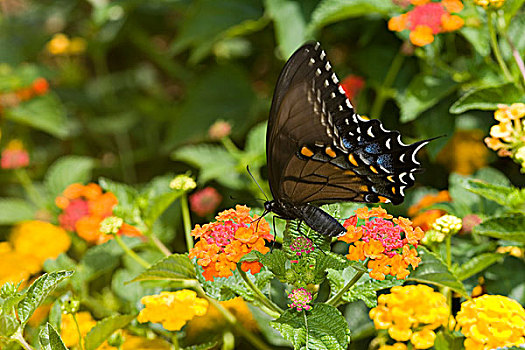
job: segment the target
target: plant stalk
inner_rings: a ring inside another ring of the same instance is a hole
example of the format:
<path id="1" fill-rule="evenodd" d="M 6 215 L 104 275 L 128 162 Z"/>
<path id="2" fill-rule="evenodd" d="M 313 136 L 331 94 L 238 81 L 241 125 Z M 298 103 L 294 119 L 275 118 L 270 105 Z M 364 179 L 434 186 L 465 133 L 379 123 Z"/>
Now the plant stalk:
<path id="1" fill-rule="evenodd" d="M 328 300 L 327 300 L 326 304 L 336 307 L 338 306 L 344 294 L 361 278 L 364 273 L 365 273 L 366 269 L 362 271 L 357 271 L 353 278 L 336 294 Z"/>
<path id="2" fill-rule="evenodd" d="M 15 169 L 15 175 L 22 186 L 26 192 L 30 200 L 39 208 L 45 208 L 46 202 L 37 190 L 34 185 L 26 170 L 22 168 L 18 168 L 20 169 Z"/>
<path id="3" fill-rule="evenodd" d="M 506 79 L 510 82 L 512 82 L 513 78 L 503 58 L 499 47 L 495 29 L 493 21 L 493 15 L 497 14 L 492 11 L 487 12 L 488 27 L 490 36 L 490 40 L 491 46 L 497 61 L 500 68 L 504 74 Z"/>
<path id="4" fill-rule="evenodd" d="M 12 336 L 14 340 L 16 340 L 24 350 L 34 350 L 34 349 L 25 339 L 22 334 L 22 329 L 20 329 Z"/>
<path id="5" fill-rule="evenodd" d="M 77 332 L 79 339 L 79 343 L 78 343 L 81 350 L 84 350 L 83 339 L 78 322 L 75 313 L 73 313 L 71 314 L 75 324 Z"/>
<path id="6" fill-rule="evenodd" d="M 242 278 L 249 287 L 253 292 L 258 301 L 269 309 L 272 313 L 271 317 L 279 317 L 284 311 L 265 296 L 241 268 L 240 263 L 238 265 L 238 270 Z"/>
<path id="7" fill-rule="evenodd" d="M 188 203 L 187 194 L 185 193 L 180 197 L 181 203 L 181 207 L 183 219 L 183 223 L 184 227 L 186 243 L 188 251 L 189 251 L 194 247 L 194 243 L 193 239 L 191 235 L 191 221 Z"/>
<path id="8" fill-rule="evenodd" d="M 154 245 L 166 256 L 168 256 L 172 255 L 172 253 L 160 240 L 155 234 L 151 233 L 149 236 L 149 237 Z"/>
<path id="9" fill-rule="evenodd" d="M 371 108 L 370 113 L 370 118 L 378 118 L 388 97 L 388 92 L 395 80 L 401 68 L 404 61 L 405 57 L 399 49 L 392 62 L 386 75 L 382 85 L 378 87 L 377 91 L 377 95 Z"/>
<path id="10" fill-rule="evenodd" d="M 145 268 L 149 268 L 150 264 L 139 256 L 124 243 L 122 239 L 118 234 L 114 234 L 113 236 L 117 243 L 124 251 L 127 254 L 132 258 L 138 263 Z"/>

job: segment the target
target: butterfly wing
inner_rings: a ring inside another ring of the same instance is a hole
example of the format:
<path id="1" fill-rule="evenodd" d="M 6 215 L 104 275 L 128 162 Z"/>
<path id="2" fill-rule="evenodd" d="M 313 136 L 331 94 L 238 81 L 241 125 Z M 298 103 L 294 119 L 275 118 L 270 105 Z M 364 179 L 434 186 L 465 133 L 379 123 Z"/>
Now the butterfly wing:
<path id="1" fill-rule="evenodd" d="M 414 156 L 429 140 L 408 145 L 402 144 L 399 132 L 386 130 L 379 120 L 365 120 L 355 113 L 327 59 L 326 54 L 320 47 L 319 43 L 309 43 L 297 50 L 287 62 L 279 78 L 272 103 L 267 134 L 267 157 L 270 188 L 275 199 L 298 205 L 313 202 L 348 201 L 363 202 L 392 202 L 396 204 L 403 201 L 405 189 L 414 184 L 414 173 L 419 170 L 419 163 Z"/>

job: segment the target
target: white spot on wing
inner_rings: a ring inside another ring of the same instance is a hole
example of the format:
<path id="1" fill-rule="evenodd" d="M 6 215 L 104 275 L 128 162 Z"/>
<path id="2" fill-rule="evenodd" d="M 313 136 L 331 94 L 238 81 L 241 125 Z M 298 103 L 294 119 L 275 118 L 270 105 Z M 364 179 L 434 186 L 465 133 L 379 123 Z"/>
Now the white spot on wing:
<path id="1" fill-rule="evenodd" d="M 404 196 L 404 189 L 407 187 L 405 186 L 400 186 L 399 189 L 401 195 Z"/>
<path id="2" fill-rule="evenodd" d="M 326 87 L 330 86 L 329 85 L 328 79 L 327 81 L 325 78 L 324 85 Z"/>
<path id="3" fill-rule="evenodd" d="M 415 164 L 419 165 L 421 163 L 416 160 L 416 155 L 419 150 L 427 144 L 428 144 L 429 141 L 422 143 L 415 148 L 412 154 L 412 160 Z"/>
<path id="4" fill-rule="evenodd" d="M 375 136 L 372 132 L 372 128 L 373 128 L 371 125 L 367 131 L 367 133 L 370 137 L 374 138 Z"/>
<path id="5" fill-rule="evenodd" d="M 407 184 L 408 183 L 403 180 L 403 177 L 407 175 L 407 174 L 408 173 L 404 172 L 399 175 L 399 179 L 403 184 Z"/>
<path id="6" fill-rule="evenodd" d="M 353 107 L 348 99 L 346 99 L 346 104 L 351 110 Z"/>
<path id="7" fill-rule="evenodd" d="M 327 62 L 325 66 L 325 68 L 328 72 L 331 68 L 331 66 L 329 62 Z"/>
<path id="8" fill-rule="evenodd" d="M 336 96 L 336 95 L 333 91 L 331 94 L 331 98 L 335 98 Z"/>
<path id="9" fill-rule="evenodd" d="M 404 160 L 405 154 L 403 153 L 399 158 L 400 161 L 403 162 L 404 162 Z"/>
<path id="10" fill-rule="evenodd" d="M 391 144 L 391 140 L 390 138 L 388 139 L 387 140 L 385 144 L 385 145 L 389 150 L 391 147 L 390 142 Z"/>
<path id="11" fill-rule="evenodd" d="M 336 84 L 340 83 L 339 82 L 338 78 L 337 77 L 335 74 L 336 73 L 332 74 L 332 81 Z"/>
<path id="12" fill-rule="evenodd" d="M 316 75 L 319 76 L 321 75 L 322 71 L 318 68 L 316 71 Z"/>
<path id="13" fill-rule="evenodd" d="M 315 65 L 315 59 L 314 58 L 310 58 L 309 64 L 311 67 L 314 63 Z"/>
<path id="14" fill-rule="evenodd" d="M 363 118 L 359 115 L 357 113 L 357 119 L 358 117 L 359 121 L 367 121 L 367 120 Z"/>
<path id="15" fill-rule="evenodd" d="M 344 110 L 342 105 L 339 105 L 338 107 L 339 111 L 343 111 Z"/>
<path id="16" fill-rule="evenodd" d="M 415 179 L 412 173 L 409 173 L 409 178 L 413 181 L 415 181 Z"/>
<path id="17" fill-rule="evenodd" d="M 401 139 L 401 135 L 399 134 L 398 133 L 398 137 L 397 140 L 398 138 L 398 143 L 402 146 L 407 146 L 407 144 L 404 144 Z"/>
<path id="18" fill-rule="evenodd" d="M 345 95 L 345 92 L 343 88 L 341 88 L 343 87 L 339 85 L 338 89 L 341 94 Z"/>
<path id="19" fill-rule="evenodd" d="M 320 58 L 323 60 L 326 56 L 326 54 L 324 50 L 322 50 L 320 54 Z"/>
<path id="20" fill-rule="evenodd" d="M 345 118 L 345 121 L 346 125 L 350 125 L 348 118 Z"/>
<path id="21" fill-rule="evenodd" d="M 315 47 L 314 47 L 316 51 L 320 46 L 320 43 L 318 42 L 316 42 Z"/>

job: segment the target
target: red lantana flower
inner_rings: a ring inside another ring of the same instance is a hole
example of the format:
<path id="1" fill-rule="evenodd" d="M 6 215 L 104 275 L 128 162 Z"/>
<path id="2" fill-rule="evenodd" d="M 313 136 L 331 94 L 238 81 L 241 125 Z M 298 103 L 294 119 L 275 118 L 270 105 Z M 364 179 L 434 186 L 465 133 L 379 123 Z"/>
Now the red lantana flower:
<path id="1" fill-rule="evenodd" d="M 29 165 L 29 155 L 27 151 L 19 140 L 12 140 L 2 152 L 1 154 L 0 167 L 3 169 L 15 169 L 25 167 Z"/>
<path id="2" fill-rule="evenodd" d="M 189 258 L 197 258 L 197 263 L 205 269 L 203 275 L 207 281 L 213 281 L 215 277 L 227 277 L 231 276 L 241 258 L 253 250 L 266 254 L 270 250 L 265 245 L 265 241 L 271 241 L 275 238 L 270 234 L 270 227 L 266 220 L 255 215 L 253 217 L 249 215 L 250 209 L 245 206 L 237 205 L 235 209 L 231 209 L 221 212 L 216 217 L 216 221 L 202 226 L 196 225 L 191 234 L 199 239 L 194 248 L 190 249 Z M 245 261 L 240 264 L 243 271 L 250 270 L 252 274 L 260 271 L 262 265 L 256 261 Z"/>
<path id="3" fill-rule="evenodd" d="M 191 210 L 201 217 L 204 217 L 214 212 L 222 200 L 222 197 L 216 189 L 212 187 L 207 187 L 193 194 L 189 197 L 190 205 Z"/>

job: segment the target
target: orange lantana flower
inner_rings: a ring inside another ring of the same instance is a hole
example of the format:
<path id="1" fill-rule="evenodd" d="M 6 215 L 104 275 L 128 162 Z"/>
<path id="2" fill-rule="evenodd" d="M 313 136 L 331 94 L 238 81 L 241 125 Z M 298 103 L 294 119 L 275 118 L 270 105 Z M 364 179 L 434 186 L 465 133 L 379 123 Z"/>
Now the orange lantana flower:
<path id="1" fill-rule="evenodd" d="M 237 205 L 235 209 L 230 209 L 222 212 L 216 217 L 216 221 L 202 226 L 196 225 L 191 234 L 199 240 L 190 251 L 189 258 L 197 258 L 197 263 L 204 268 L 203 276 L 208 280 L 213 281 L 215 277 L 227 277 L 231 276 L 241 258 L 253 250 L 265 254 L 270 250 L 265 245 L 265 241 L 270 241 L 274 239 L 270 232 L 269 224 L 264 219 L 254 215 L 253 217 L 249 215 L 250 209 L 245 206 Z M 262 266 L 258 261 L 243 261 L 240 268 L 244 271 L 259 272 Z"/>
<path id="2" fill-rule="evenodd" d="M 346 220 L 343 226 L 347 228 L 347 233 L 337 239 L 350 243 L 347 259 L 356 261 L 370 259 L 367 266 L 371 270 L 369 274 L 373 279 L 383 280 L 389 274 L 403 280 L 409 273 L 408 268 L 409 264 L 415 269 L 421 260 L 417 256 L 417 251 L 410 247 L 416 247 L 425 234 L 420 228 L 413 228 L 410 220 L 400 217 L 395 219 L 380 207 L 370 209 L 365 207 L 355 210 L 356 215 Z M 358 219 L 364 220 L 364 224 L 358 227 Z"/>

